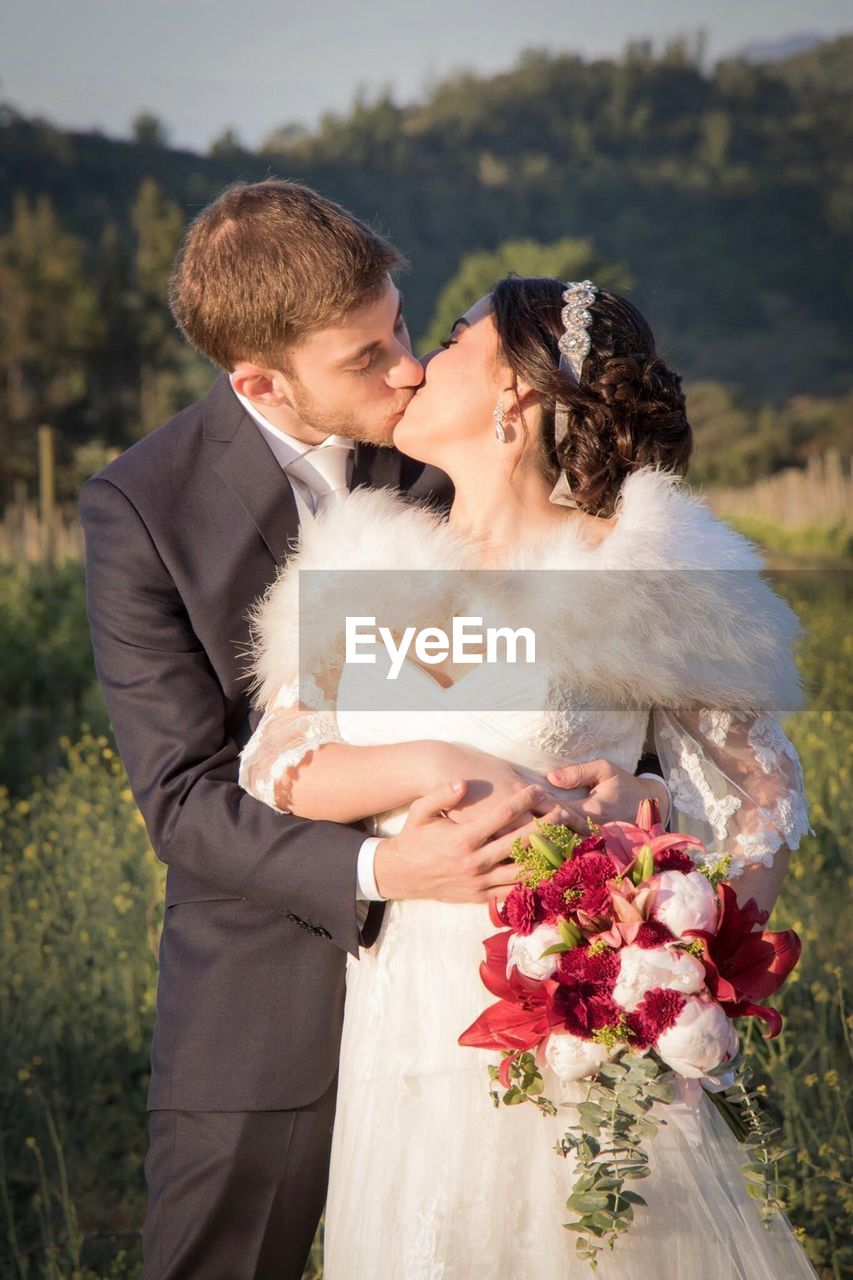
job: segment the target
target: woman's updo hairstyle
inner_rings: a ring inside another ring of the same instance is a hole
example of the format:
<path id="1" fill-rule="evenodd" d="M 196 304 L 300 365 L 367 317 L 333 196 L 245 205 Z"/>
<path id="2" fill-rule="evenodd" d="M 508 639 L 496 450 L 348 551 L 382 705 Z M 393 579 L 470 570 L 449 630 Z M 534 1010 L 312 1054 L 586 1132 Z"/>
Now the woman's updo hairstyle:
<path id="1" fill-rule="evenodd" d="M 601 289 L 591 308 L 590 350 L 584 361 L 580 384 L 559 368 L 563 282 L 550 278 L 509 276 L 495 285 L 492 296 L 501 356 L 518 379 L 524 381 L 542 397 L 542 456 L 546 473 L 555 480 L 563 469 L 579 508 L 592 515 L 611 516 L 622 484 L 629 473 L 647 465 L 684 474 L 693 445 L 680 377 L 658 356 L 651 328 L 636 307 L 622 296 Z M 554 441 L 555 406 L 558 397 L 568 409 L 568 432 L 557 451 Z"/>

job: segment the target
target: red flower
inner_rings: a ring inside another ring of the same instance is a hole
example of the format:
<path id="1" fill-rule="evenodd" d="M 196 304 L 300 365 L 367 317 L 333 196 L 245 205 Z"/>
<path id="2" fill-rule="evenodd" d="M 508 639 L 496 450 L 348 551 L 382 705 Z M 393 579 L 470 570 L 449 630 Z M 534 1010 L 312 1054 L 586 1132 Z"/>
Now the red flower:
<path id="1" fill-rule="evenodd" d="M 676 847 L 660 850 L 654 857 L 655 873 L 667 870 L 676 870 L 688 873 L 696 869 L 694 861 L 686 851 Z"/>
<path id="2" fill-rule="evenodd" d="M 639 803 L 634 825 L 654 836 L 664 834 L 665 829 L 661 821 L 658 802 L 653 797 L 647 797 Z"/>
<path id="3" fill-rule="evenodd" d="M 636 1009 L 626 1014 L 625 1019 L 632 1034 L 630 1043 L 634 1049 L 645 1050 L 666 1030 L 673 1025 L 684 1006 L 686 998 L 682 993 L 670 989 L 654 988 L 646 993 Z"/>
<path id="4" fill-rule="evenodd" d="M 659 862 L 676 852 L 688 854 L 690 848 L 703 849 L 702 842 L 696 838 L 685 834 L 672 834 L 664 832 L 659 823 L 653 824 L 650 829 L 628 823 L 614 821 L 606 824 L 601 829 L 608 851 L 618 866 L 621 873 L 625 874 L 631 869 L 641 849 L 646 845 L 651 848 L 656 870 L 664 869 Z M 695 870 L 691 859 L 689 867 L 680 858 L 670 865 L 680 870 Z"/>
<path id="5" fill-rule="evenodd" d="M 576 845 L 572 853 L 572 858 L 582 857 L 592 852 L 606 852 L 606 844 L 603 836 L 599 834 L 592 834 L 581 841 Z"/>
<path id="6" fill-rule="evenodd" d="M 755 1002 L 767 998 L 778 990 L 799 960 L 801 945 L 799 937 L 793 930 L 757 932 L 754 927 L 765 924 L 769 913 L 760 909 L 755 899 L 749 899 L 743 908 L 739 907 L 734 889 L 728 883 L 721 883 L 717 889 L 720 900 L 720 916 L 716 934 L 695 930 L 686 931 L 685 936 L 701 940 L 707 988 L 723 1007 L 729 1017 L 756 1016 L 768 1023 L 769 1031 L 765 1038 L 774 1038 L 781 1031 L 782 1019 L 777 1010 Z"/>
<path id="7" fill-rule="evenodd" d="M 542 912 L 540 903 L 535 892 L 528 886 L 517 884 L 510 891 L 500 912 L 501 921 L 520 935 L 529 935 L 542 918 Z"/>
<path id="8" fill-rule="evenodd" d="M 472 1047 L 528 1050 L 543 1042 L 549 1033 L 549 1003 L 555 983 L 538 981 L 524 977 L 515 966 L 507 977 L 507 952 L 510 933 L 504 931 L 485 940 L 486 959 L 480 966 L 481 980 L 491 993 L 499 997 L 497 1003 L 485 1010 L 459 1038 L 459 1044 Z"/>
<path id="9" fill-rule="evenodd" d="M 652 919 L 640 924 L 633 940 L 636 945 L 645 949 L 652 949 L 675 940 L 675 936 L 669 928 L 663 922 Z"/>
<path id="10" fill-rule="evenodd" d="M 610 950 L 595 953 L 587 946 L 580 945 L 562 955 L 550 999 L 552 1021 L 574 1034 L 589 1039 L 596 1028 L 616 1024 L 623 1011 L 612 999 L 612 992 L 619 973 L 619 962 L 616 953 Z"/>
<path id="11" fill-rule="evenodd" d="M 574 857 L 566 861 L 538 891 L 545 917 L 552 920 L 559 917 L 567 918 L 576 912 L 585 912 L 592 917 L 609 912 L 610 896 L 604 888 L 605 884 L 617 874 L 617 867 L 608 854 L 596 851 L 591 851 L 579 857 Z M 567 891 L 574 891 L 567 900 Z"/>
<path id="12" fill-rule="evenodd" d="M 620 964 L 617 952 L 610 949 L 599 951 L 593 951 L 587 946 L 580 945 L 561 955 L 557 976 L 558 980 L 565 985 L 583 985 L 593 988 L 603 988 L 607 994 L 611 993 L 619 974 Z"/>

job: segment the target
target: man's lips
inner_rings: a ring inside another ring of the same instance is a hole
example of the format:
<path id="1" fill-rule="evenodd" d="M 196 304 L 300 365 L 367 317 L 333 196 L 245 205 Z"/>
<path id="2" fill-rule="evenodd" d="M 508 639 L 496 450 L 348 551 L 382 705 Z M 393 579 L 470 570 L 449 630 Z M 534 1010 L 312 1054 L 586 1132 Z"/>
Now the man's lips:
<path id="1" fill-rule="evenodd" d="M 391 421 L 394 422 L 398 422 L 405 414 L 414 397 L 413 395 L 403 406 L 392 414 Z"/>

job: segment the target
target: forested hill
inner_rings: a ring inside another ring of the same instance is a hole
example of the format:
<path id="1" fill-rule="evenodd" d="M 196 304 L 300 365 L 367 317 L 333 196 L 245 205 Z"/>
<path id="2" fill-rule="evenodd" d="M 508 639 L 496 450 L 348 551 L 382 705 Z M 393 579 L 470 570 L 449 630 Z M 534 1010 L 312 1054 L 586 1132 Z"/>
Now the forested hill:
<path id="1" fill-rule="evenodd" d="M 841 38 L 789 59 L 757 65 L 734 59 L 705 72 L 691 51 L 678 43 L 659 55 L 644 44 L 631 45 L 619 60 L 589 62 L 569 54 L 526 53 L 512 71 L 491 77 L 457 75 L 408 106 L 384 97 L 356 103 L 347 116 L 327 116 L 313 133 L 287 123 L 273 130 L 260 153 L 247 152 L 229 131 L 204 156 L 172 150 L 154 118 L 138 124 L 135 142 L 116 141 L 96 133 L 70 133 L 5 108 L 0 119 L 0 235 L 12 225 L 15 195 L 48 194 L 62 228 L 84 241 L 87 271 L 96 271 L 105 227 L 114 224 L 113 238 L 134 253 L 133 207 L 144 179 L 152 177 L 164 199 L 190 215 L 231 180 L 276 174 L 306 181 L 386 230 L 411 258 L 414 269 L 405 289 L 414 334 L 425 334 L 439 293 L 466 254 L 524 236 L 546 244 L 567 237 L 589 237 L 599 257 L 622 268 L 654 322 L 663 348 L 691 379 L 729 383 L 764 401 L 782 402 L 797 394 L 841 395 L 853 382 L 844 328 L 853 302 L 853 37 Z"/>

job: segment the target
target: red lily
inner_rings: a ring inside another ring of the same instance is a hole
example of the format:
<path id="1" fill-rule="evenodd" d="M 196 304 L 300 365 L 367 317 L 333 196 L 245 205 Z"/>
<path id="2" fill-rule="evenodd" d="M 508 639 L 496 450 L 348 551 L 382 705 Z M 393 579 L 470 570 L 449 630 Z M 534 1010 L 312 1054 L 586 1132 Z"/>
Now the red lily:
<path id="1" fill-rule="evenodd" d="M 734 889 L 728 883 L 720 883 L 717 890 L 721 905 L 717 933 L 695 930 L 686 931 L 685 936 L 701 940 L 708 991 L 721 1003 L 729 1017 L 756 1016 L 764 1020 L 769 1028 L 766 1038 L 774 1038 L 782 1028 L 782 1019 L 777 1010 L 756 1002 L 777 992 L 799 960 L 801 945 L 799 937 L 794 930 L 757 932 L 755 927 L 765 924 L 769 913 L 760 909 L 755 899 L 749 899 L 743 908 L 739 906 Z"/>
<path id="2" fill-rule="evenodd" d="M 497 1002 L 485 1010 L 459 1038 L 459 1044 L 472 1047 L 523 1050 L 534 1048 L 546 1038 L 550 1029 L 548 1013 L 552 992 L 559 985 L 552 981 L 544 982 L 527 978 L 514 966 L 507 977 L 507 955 L 510 932 L 504 931 L 485 940 L 486 959 L 480 966 L 481 979 L 488 990 L 499 998 Z"/>

